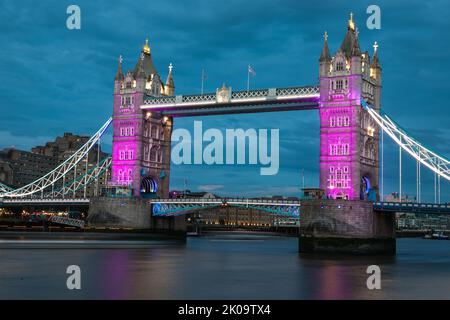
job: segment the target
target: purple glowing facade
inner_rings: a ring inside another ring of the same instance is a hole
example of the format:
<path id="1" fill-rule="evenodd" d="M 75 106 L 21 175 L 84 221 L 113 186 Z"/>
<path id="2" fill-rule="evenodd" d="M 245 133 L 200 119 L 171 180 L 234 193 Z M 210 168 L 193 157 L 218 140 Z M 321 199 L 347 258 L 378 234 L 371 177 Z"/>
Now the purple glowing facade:
<path id="1" fill-rule="evenodd" d="M 144 188 L 144 192 L 154 193 L 167 198 L 169 190 L 170 156 L 170 141 L 172 129 L 172 118 L 164 117 L 159 112 L 145 113 L 139 107 L 144 104 L 144 99 L 174 94 L 174 86 L 172 76 L 172 67 L 170 66 L 166 85 L 162 82 L 153 64 L 149 46 L 146 42 L 137 63 L 134 69 L 124 74 L 122 68 L 122 59 L 120 59 L 117 73 L 115 79 L 113 121 L 113 136 L 112 175 L 111 184 L 131 187 L 134 196 L 141 196 L 141 187 L 142 181 L 152 181 L 158 186 L 153 188 Z"/>
<path id="2" fill-rule="evenodd" d="M 320 88 L 320 188 L 324 189 L 326 197 L 332 199 L 378 199 L 378 170 L 379 131 L 366 111 L 361 108 L 361 97 L 380 110 L 381 78 L 381 70 L 375 44 L 375 52 L 371 61 L 368 51 L 361 52 L 355 26 L 352 17 L 349 21 L 347 33 L 341 46 L 332 58 L 328 46 L 326 33 L 322 53 L 319 60 Z"/>

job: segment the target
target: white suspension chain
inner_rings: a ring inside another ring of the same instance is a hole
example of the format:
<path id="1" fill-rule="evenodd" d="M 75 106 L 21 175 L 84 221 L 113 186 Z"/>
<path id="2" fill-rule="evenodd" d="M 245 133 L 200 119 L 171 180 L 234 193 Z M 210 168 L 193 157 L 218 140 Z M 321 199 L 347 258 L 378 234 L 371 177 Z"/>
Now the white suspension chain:
<path id="1" fill-rule="evenodd" d="M 438 175 L 438 177 L 442 177 L 450 181 L 450 161 L 434 152 L 421 144 L 410 136 L 391 119 L 386 115 L 382 115 L 378 113 L 363 100 L 362 103 L 363 107 L 367 110 L 369 114 L 382 129 L 386 133 L 404 150 L 420 163 L 428 168 Z"/>
<path id="2" fill-rule="evenodd" d="M 109 118 L 107 122 L 78 150 L 71 156 L 53 170 L 42 177 L 23 187 L 0 194 L 1 197 L 7 197 L 12 198 L 29 196 L 39 192 L 43 192 L 47 188 L 53 186 L 56 182 L 62 178 L 79 163 L 99 140 L 100 138 L 112 122 L 112 118 Z"/>

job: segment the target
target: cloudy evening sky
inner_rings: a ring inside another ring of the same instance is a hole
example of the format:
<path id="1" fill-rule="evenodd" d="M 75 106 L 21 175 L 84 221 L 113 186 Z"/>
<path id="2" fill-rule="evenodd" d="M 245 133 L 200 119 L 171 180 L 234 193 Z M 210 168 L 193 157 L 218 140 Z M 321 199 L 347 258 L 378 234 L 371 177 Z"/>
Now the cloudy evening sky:
<path id="1" fill-rule="evenodd" d="M 373 42 L 378 41 L 383 74 L 382 108 L 420 141 L 444 155 L 450 156 L 450 115 L 448 97 L 450 86 L 447 76 L 450 69 L 450 3 L 444 0 L 426 1 L 298 1 L 233 0 L 229 1 L 154 1 L 150 0 L 120 1 L 20 1 L 2 0 L 0 4 L 0 148 L 13 146 L 28 150 L 35 145 L 42 144 L 66 132 L 91 135 L 111 115 L 113 84 L 119 54 L 123 54 L 125 71 L 134 67 L 144 40 L 148 36 L 156 68 L 165 81 L 169 62 L 174 64 L 174 78 L 177 94 L 199 93 L 202 67 L 208 72 L 204 90 L 213 92 L 224 83 L 237 90 L 246 88 L 248 63 L 252 65 L 257 74 L 251 81 L 251 88 L 264 88 L 315 85 L 318 81 L 318 60 L 323 42 L 323 31 L 328 30 L 330 50 L 334 53 L 341 43 L 345 34 L 349 11 L 353 12 L 360 34 L 361 49 L 372 51 Z M 318 186 L 319 123 L 317 110 L 275 113 L 202 117 L 204 128 L 280 128 L 280 170 L 276 176 L 260 176 L 258 166 L 209 166 L 192 165 L 172 166 L 171 183 L 173 189 L 181 189 L 186 178 L 190 190 L 203 190 L 225 195 L 299 195 L 302 169 L 308 186 Z M 386 141 L 385 193 L 398 190 L 398 148 Z M 369 4 L 379 4 L 382 15 L 382 30 L 369 30 L 365 27 L 366 9 Z M 71 3 L 81 7 L 81 30 L 67 30 L 66 25 L 66 9 Z M 415 162 L 407 159 L 404 170 L 406 193 L 415 195 Z M 433 199 L 433 175 L 423 169 L 423 193 L 426 200 Z M 192 129 L 194 118 L 175 119 L 175 128 Z M 450 186 L 443 182 L 443 199 L 449 200 Z"/>

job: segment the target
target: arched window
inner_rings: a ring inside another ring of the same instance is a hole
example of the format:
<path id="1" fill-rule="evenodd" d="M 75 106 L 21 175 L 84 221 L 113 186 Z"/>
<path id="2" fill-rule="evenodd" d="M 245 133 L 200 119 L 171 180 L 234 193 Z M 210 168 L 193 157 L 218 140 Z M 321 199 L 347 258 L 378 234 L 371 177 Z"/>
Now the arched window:
<path id="1" fill-rule="evenodd" d="M 156 125 L 152 125 L 151 128 L 151 138 L 157 138 L 157 129 Z"/>
<path id="2" fill-rule="evenodd" d="M 150 153 L 150 161 L 155 162 L 157 161 L 157 150 L 156 146 L 155 146 L 151 148 Z"/>

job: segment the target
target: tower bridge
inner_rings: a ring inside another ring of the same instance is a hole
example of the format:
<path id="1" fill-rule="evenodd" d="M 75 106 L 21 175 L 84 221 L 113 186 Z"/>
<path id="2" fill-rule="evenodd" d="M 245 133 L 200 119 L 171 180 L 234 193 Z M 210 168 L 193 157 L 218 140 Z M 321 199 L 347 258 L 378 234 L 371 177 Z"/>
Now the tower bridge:
<path id="1" fill-rule="evenodd" d="M 12 189 L 0 184 L 0 203 L 60 201 L 89 201 L 91 216 L 106 216 L 119 223 L 138 227 L 184 229 L 183 214 L 202 207 L 227 205 L 251 207 L 275 214 L 300 215 L 302 220 L 301 227 L 300 247 L 302 251 L 334 250 L 340 245 L 357 250 L 360 246 L 374 248 L 378 253 L 395 251 L 393 207 L 403 211 L 426 210 L 447 213 L 447 205 L 391 205 L 380 201 L 383 184 L 379 161 L 384 157 L 379 143 L 385 132 L 401 149 L 417 160 L 418 168 L 422 165 L 433 171 L 438 179 L 450 180 L 450 162 L 414 139 L 381 110 L 382 67 L 378 55 L 378 43 L 374 44 L 372 53 L 361 49 L 359 36 L 351 16 L 342 43 L 332 56 L 328 43 L 328 34 L 324 35 L 323 46 L 319 59 L 319 85 L 236 91 L 224 85 L 214 93 L 185 95 L 176 95 L 172 64 L 164 82 L 154 66 L 151 48 L 147 40 L 133 69 L 123 72 L 123 61 L 120 57 L 114 83 L 114 99 L 112 116 L 88 142 L 63 163 L 41 178 L 23 187 Z M 177 117 L 303 110 L 318 109 L 320 124 L 320 171 L 319 186 L 325 193 L 324 199 L 306 200 L 296 203 L 263 202 L 249 199 L 205 200 L 169 200 L 172 126 Z M 66 182 L 65 178 L 99 141 L 109 125 L 113 131 L 112 158 L 100 164 L 82 179 Z M 98 176 L 108 173 L 111 188 L 130 190 L 132 198 L 98 197 L 85 200 L 70 199 L 79 188 L 98 181 Z M 58 182 L 61 188 L 54 188 Z"/>

